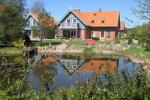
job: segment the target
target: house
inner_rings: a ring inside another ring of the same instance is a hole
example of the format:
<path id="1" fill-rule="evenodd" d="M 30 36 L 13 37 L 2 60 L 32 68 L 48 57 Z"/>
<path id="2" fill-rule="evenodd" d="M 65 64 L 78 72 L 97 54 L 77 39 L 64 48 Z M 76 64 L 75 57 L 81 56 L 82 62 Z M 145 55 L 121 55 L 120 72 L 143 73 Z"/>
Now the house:
<path id="1" fill-rule="evenodd" d="M 123 35 L 123 34 L 125 31 L 125 23 L 126 22 L 122 21 L 120 23 L 120 32 L 119 36 Z"/>
<path id="2" fill-rule="evenodd" d="M 38 13 L 30 12 L 32 13 L 28 13 L 30 14 L 26 17 L 26 24 L 24 30 L 26 34 L 28 34 L 31 40 L 36 40 L 40 39 L 40 36 L 34 35 L 33 32 L 33 27 L 40 27 L 40 24 L 38 18 L 39 17 Z M 55 24 L 53 25 L 57 25 L 57 21 L 53 18 L 55 17 L 51 17 L 51 20 L 49 20 L 53 23 Z M 42 38 L 45 39 L 49 38 L 49 36 L 45 34 L 43 34 Z"/>
<path id="3" fill-rule="evenodd" d="M 97 38 L 103 40 L 113 40 L 117 37 L 119 36 L 120 32 L 123 32 L 125 28 L 122 28 L 126 26 L 120 26 L 122 25 L 120 19 L 120 12 L 118 11 L 105 11 L 99 10 L 95 12 L 82 12 L 78 9 L 74 9 L 74 10 L 69 11 L 62 19 L 58 24 L 58 31 L 57 36 L 61 37 L 62 38 L 77 38 L 86 39 Z"/>

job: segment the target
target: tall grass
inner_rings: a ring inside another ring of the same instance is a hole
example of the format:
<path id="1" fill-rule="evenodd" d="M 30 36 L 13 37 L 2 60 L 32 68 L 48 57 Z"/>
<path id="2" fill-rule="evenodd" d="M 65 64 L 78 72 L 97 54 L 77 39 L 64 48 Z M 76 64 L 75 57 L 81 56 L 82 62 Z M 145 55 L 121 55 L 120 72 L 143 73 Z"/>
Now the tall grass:
<path id="1" fill-rule="evenodd" d="M 85 84 L 82 84 L 82 85 L 78 82 L 73 86 L 67 89 L 63 88 L 61 88 L 58 90 L 47 93 L 43 91 L 36 93 L 30 90 L 31 91 L 28 91 L 21 96 L 19 96 L 18 97 L 17 92 L 19 89 L 20 83 L 22 83 L 21 81 L 17 81 L 15 82 L 17 83 L 10 87 L 6 87 L 5 91 L 0 89 L 0 98 L 7 99 L 13 99 L 11 98 L 17 99 L 21 99 L 19 98 L 25 99 L 44 100 L 150 100 L 150 91 L 149 80 L 145 74 L 146 73 L 141 72 L 137 73 L 133 78 L 131 74 L 131 73 L 120 72 L 115 76 L 108 73 L 104 75 L 107 81 L 107 82 L 103 83 L 105 82 L 101 81 L 99 75 L 95 74 L 93 76 L 92 80 L 87 80 Z"/>

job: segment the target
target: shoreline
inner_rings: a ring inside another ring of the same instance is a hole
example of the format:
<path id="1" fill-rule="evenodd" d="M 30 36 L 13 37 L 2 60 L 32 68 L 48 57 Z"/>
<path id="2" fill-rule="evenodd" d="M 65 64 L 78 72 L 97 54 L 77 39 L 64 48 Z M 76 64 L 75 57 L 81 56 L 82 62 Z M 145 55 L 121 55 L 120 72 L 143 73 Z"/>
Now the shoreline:
<path id="1" fill-rule="evenodd" d="M 120 57 L 124 57 L 122 56 L 130 58 L 132 61 L 138 64 L 142 64 L 141 65 L 143 69 L 149 77 L 150 75 L 150 60 L 143 57 L 138 56 L 130 55 L 129 54 L 116 51 L 110 50 L 92 50 L 96 53 L 95 54 L 103 58 L 110 58 L 114 59 L 113 58 L 115 59 Z M 42 50 L 38 48 L 38 53 L 41 54 L 51 54 L 49 55 L 54 54 L 72 54 L 79 55 L 83 54 L 83 49 L 78 50 L 74 49 L 70 49 L 58 50 L 46 50 L 42 49 Z M 18 51 L 16 50 L 14 51 L 8 51 L 0 52 L 0 56 L 5 56 L 18 55 L 22 55 L 23 50 L 22 52 L 22 50 Z"/>

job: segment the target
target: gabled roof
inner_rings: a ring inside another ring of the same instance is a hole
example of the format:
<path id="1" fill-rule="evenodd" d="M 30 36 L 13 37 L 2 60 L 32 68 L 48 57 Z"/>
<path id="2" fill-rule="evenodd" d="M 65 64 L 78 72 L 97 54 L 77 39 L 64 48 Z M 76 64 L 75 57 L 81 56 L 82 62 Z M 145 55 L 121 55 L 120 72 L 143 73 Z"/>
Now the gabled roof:
<path id="1" fill-rule="evenodd" d="M 86 26 L 95 27 L 117 27 L 118 25 L 118 23 L 120 15 L 119 11 L 104 11 L 88 12 L 80 12 L 80 10 L 74 10 L 72 11 Z"/>
<path id="2" fill-rule="evenodd" d="M 94 60 L 90 60 L 78 69 L 76 72 L 86 72 L 91 73 L 95 72 L 96 73 L 109 72 L 113 74 L 115 74 L 115 73 L 117 69 L 117 60 L 113 60 L 109 61 L 105 60 L 100 59 L 102 60 L 98 59 L 92 59 Z"/>
<path id="3" fill-rule="evenodd" d="M 126 22 L 122 21 L 120 23 L 120 31 L 124 31 L 125 29 L 125 23 Z"/>
<path id="4" fill-rule="evenodd" d="M 38 20 L 38 14 L 33 12 L 28 15 L 32 16 L 37 22 Z"/>
<path id="5" fill-rule="evenodd" d="M 32 17 L 38 22 L 38 13 L 33 12 L 29 13 L 29 14 L 26 19 L 27 19 L 31 16 Z M 54 17 L 51 17 L 50 23 L 51 22 L 53 22 L 56 26 L 57 22 Z"/>

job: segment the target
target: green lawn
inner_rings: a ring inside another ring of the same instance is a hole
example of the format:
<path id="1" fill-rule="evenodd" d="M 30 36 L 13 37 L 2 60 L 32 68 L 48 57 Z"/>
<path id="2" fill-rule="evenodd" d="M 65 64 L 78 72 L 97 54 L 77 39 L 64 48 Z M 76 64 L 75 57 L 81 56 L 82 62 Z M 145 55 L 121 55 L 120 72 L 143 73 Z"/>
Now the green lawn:
<path id="1" fill-rule="evenodd" d="M 131 55 L 135 55 L 144 56 L 149 59 L 150 59 L 150 51 L 144 51 L 143 49 L 135 48 L 131 48 L 126 50 L 123 52 L 130 54 Z"/>
<path id="2" fill-rule="evenodd" d="M 84 41 L 85 40 L 69 40 L 67 43 L 67 44 L 72 45 L 78 46 L 76 45 L 81 45 L 85 46 L 86 45 Z M 93 45 L 104 44 L 109 44 L 111 42 L 97 40 L 95 44 Z"/>
<path id="3" fill-rule="evenodd" d="M 70 40 L 66 43 L 69 45 L 77 45 L 75 46 L 80 45 L 85 45 L 84 41 L 82 40 Z"/>
<path id="4" fill-rule="evenodd" d="M 52 45 L 58 45 L 63 43 L 65 41 L 61 40 L 52 39 L 50 40 L 43 40 L 42 43 L 42 45 L 40 41 L 33 41 L 33 44 L 36 46 L 43 46 L 51 44 Z"/>
<path id="5" fill-rule="evenodd" d="M 18 53 L 22 53 L 23 49 L 22 48 L 10 47 L 3 47 L 5 48 L 0 48 L 0 54 L 3 55 L 7 54 L 11 54 L 16 53 L 14 54 Z"/>

